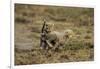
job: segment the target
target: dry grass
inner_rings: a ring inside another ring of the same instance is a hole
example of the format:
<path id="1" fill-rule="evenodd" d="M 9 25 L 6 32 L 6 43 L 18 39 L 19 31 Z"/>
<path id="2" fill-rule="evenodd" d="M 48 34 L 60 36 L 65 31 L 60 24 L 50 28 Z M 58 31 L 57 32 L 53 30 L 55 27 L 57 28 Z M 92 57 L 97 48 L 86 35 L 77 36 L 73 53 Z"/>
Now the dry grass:
<path id="1" fill-rule="evenodd" d="M 93 21 L 94 16 L 93 15 L 93 8 L 75 8 L 65 7 L 47 6 L 43 6 L 29 5 L 15 4 L 15 57 L 15 65 L 19 65 L 36 64 L 53 63 L 73 62 L 78 61 L 90 61 L 94 60 L 94 43 Z M 64 48 L 60 49 L 56 52 L 52 51 L 47 51 L 49 52 L 40 49 L 40 35 L 41 29 L 43 22 L 43 18 L 46 17 L 47 23 L 55 24 L 54 29 L 55 30 L 59 31 L 61 30 L 70 29 L 74 31 L 74 35 L 72 38 L 68 39 L 64 45 Z"/>

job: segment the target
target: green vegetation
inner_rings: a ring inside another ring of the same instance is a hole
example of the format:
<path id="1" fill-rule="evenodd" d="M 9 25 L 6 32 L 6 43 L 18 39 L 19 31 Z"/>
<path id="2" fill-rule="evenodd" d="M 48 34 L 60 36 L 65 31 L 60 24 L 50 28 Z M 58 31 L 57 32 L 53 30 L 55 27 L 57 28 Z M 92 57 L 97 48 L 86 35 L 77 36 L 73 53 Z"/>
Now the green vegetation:
<path id="1" fill-rule="evenodd" d="M 15 57 L 15 65 L 19 65 L 34 64 L 51 63 L 58 63 L 67 62 L 84 61 L 90 61 L 94 60 L 94 27 L 93 29 L 94 23 L 94 9 L 92 8 L 71 7 L 55 6 L 47 6 L 33 5 L 19 4 L 15 4 Z M 56 52 L 49 51 L 49 52 L 44 51 L 40 49 L 40 34 L 44 17 L 47 21 L 47 23 L 55 24 L 54 29 L 54 30 L 59 31 L 67 29 L 69 29 L 73 30 L 75 35 L 71 38 L 67 40 L 63 48 Z"/>

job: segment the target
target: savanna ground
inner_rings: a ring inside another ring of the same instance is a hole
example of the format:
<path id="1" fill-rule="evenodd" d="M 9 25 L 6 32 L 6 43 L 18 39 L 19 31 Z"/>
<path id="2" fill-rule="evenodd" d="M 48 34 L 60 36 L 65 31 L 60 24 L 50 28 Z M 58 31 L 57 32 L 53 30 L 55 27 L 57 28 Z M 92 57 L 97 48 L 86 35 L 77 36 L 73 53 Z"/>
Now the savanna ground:
<path id="1" fill-rule="evenodd" d="M 71 62 L 86 61 L 93 61 L 94 59 L 94 23 L 94 9 L 92 8 L 87 8 L 69 7 L 45 6 L 33 5 L 19 4 L 15 4 L 15 40 L 15 56 L 14 54 L 15 60 L 15 65 L 19 65 L 34 64 L 38 64 L 55 63 Z M 64 48 L 56 52 L 51 52 L 51 54 L 45 54 L 45 51 L 41 50 L 40 47 L 40 36 L 41 30 L 43 23 L 43 19 L 46 18 L 47 22 L 48 23 L 55 24 L 54 26 L 54 30 L 58 31 L 62 30 L 69 29 L 73 30 L 75 37 L 73 37 L 67 40 L 65 44 L 64 43 Z"/>

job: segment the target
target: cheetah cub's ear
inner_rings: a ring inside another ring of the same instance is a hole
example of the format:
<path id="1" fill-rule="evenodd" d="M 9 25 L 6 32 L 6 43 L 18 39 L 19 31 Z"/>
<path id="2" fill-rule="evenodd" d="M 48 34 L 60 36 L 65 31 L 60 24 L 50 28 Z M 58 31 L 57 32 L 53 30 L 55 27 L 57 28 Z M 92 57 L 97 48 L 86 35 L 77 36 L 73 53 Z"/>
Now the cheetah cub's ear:
<path id="1" fill-rule="evenodd" d="M 54 24 L 52 24 L 51 32 L 52 31 L 54 31 Z"/>

